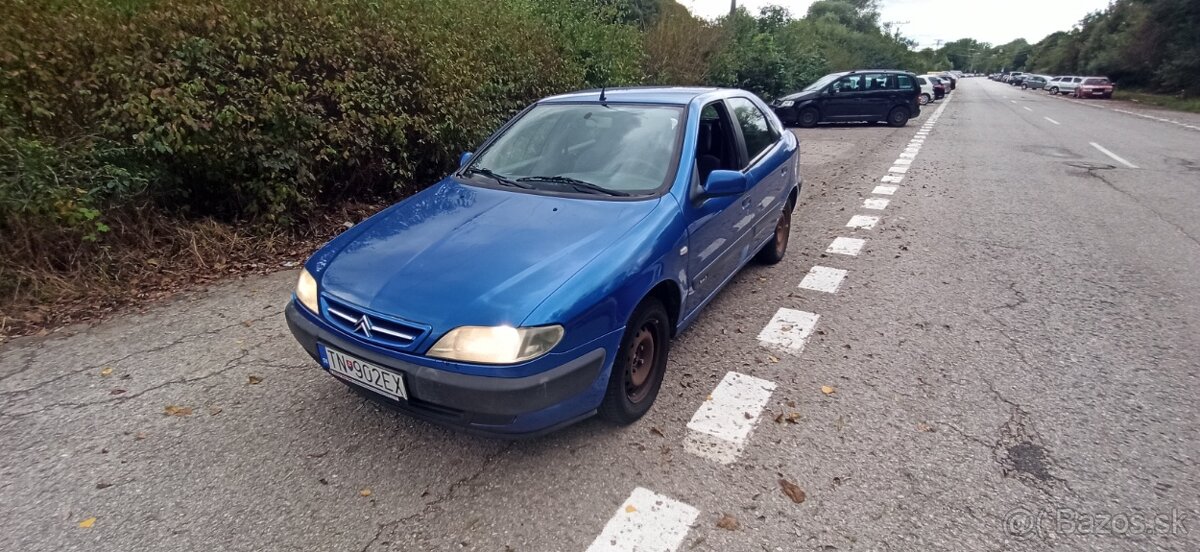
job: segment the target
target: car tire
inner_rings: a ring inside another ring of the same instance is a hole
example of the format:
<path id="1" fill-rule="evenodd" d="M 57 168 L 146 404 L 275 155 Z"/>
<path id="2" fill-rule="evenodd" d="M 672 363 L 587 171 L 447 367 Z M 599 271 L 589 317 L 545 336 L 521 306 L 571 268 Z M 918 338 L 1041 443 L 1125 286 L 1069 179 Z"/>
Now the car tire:
<path id="1" fill-rule="evenodd" d="M 1048 90 L 1051 95 L 1058 95 L 1059 93 L 1059 89 L 1056 87 L 1054 87 Z"/>
<path id="2" fill-rule="evenodd" d="M 796 125 L 803 128 L 814 128 L 820 121 L 820 114 L 816 108 L 810 107 L 805 107 L 799 111 L 796 120 Z"/>
<path id="3" fill-rule="evenodd" d="M 1027 90 L 1028 88 L 1028 86 L 1024 84 L 1021 85 L 1022 90 Z"/>
<path id="4" fill-rule="evenodd" d="M 891 110 L 888 115 L 887 120 L 888 125 L 894 127 L 905 127 L 910 117 L 910 113 L 905 107 L 896 107 Z"/>
<path id="5" fill-rule="evenodd" d="M 628 425 L 638 420 L 651 408 L 658 394 L 665 374 L 670 345 L 670 318 L 662 303 L 656 298 L 648 297 L 635 309 L 629 320 L 613 363 L 606 392 L 598 411 L 601 417 L 615 424 Z"/>
<path id="6" fill-rule="evenodd" d="M 919 97 L 919 101 L 918 101 L 920 105 L 927 105 L 933 100 L 928 93 L 922 93 Z"/>
<path id="7" fill-rule="evenodd" d="M 795 199 L 789 199 L 786 203 L 774 229 L 772 238 L 760 250 L 755 257 L 758 262 L 768 265 L 777 264 L 784 258 L 790 238 L 790 230 L 792 215 L 795 205 Z"/>

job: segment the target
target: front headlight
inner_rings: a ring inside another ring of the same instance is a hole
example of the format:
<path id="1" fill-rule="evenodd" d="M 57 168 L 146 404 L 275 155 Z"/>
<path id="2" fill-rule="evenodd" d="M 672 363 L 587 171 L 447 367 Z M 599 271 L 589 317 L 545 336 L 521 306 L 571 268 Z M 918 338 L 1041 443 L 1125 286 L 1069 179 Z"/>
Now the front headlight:
<path id="1" fill-rule="evenodd" d="M 296 296 L 301 304 L 314 313 L 318 313 L 319 309 L 317 295 L 317 284 L 314 278 L 306 269 L 302 269 L 296 288 Z"/>
<path id="2" fill-rule="evenodd" d="M 539 327 L 516 328 L 509 326 L 481 327 L 477 326 L 465 326 L 454 329 L 441 338 L 428 352 L 428 356 L 451 360 L 490 364 L 514 364 L 538 357 L 550 351 L 563 337 L 563 327 L 556 325 Z"/>
<path id="3" fill-rule="evenodd" d="M 790 100 L 786 100 L 779 103 L 780 108 L 781 107 L 790 107 L 794 105 L 794 101 Z"/>

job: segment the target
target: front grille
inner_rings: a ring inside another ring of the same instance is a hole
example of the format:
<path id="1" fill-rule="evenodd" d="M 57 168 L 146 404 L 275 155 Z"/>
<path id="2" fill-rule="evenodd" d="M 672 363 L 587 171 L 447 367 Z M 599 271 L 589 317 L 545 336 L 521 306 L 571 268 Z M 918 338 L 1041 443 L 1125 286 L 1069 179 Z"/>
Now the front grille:
<path id="1" fill-rule="evenodd" d="M 398 349 L 408 349 L 422 338 L 427 330 L 413 323 L 369 312 L 364 309 L 326 295 L 324 296 L 325 318 L 338 328 L 363 340 Z"/>

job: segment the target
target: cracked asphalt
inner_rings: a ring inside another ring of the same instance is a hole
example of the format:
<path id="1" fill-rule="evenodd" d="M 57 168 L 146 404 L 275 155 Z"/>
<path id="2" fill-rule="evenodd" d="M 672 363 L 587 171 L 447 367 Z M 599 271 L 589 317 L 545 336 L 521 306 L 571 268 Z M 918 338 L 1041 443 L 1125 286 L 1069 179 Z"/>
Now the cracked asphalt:
<path id="1" fill-rule="evenodd" d="M 294 271 L 233 282 L 99 324 L 11 342 L 0 351 L 0 549 L 28 551 L 584 550 L 634 487 L 646 487 L 700 510 L 680 550 L 744 551 L 871 550 L 1200 550 L 1200 378 L 1200 131 L 972 79 L 964 80 L 874 229 L 843 227 L 916 130 L 856 124 L 800 130 L 804 181 L 787 259 L 778 266 L 746 268 L 675 344 L 659 403 L 643 421 L 623 429 L 592 420 L 537 440 L 509 442 L 465 435 L 408 418 L 365 401 L 319 369 L 288 334 L 281 312 L 296 278 Z M 683 451 L 687 421 L 727 370 L 773 381 L 778 385 L 738 462 L 723 466 Z M 762 348 L 754 337 L 780 306 L 819 313 L 821 320 L 802 355 L 780 355 Z M 814 263 L 850 271 L 837 294 L 814 293 L 795 286 Z M 826 256 L 823 249 L 838 235 L 868 240 L 858 257 Z M 1136 530 L 1115 520 L 1169 515 L 1172 523 Z M 798 505 L 780 492 L 779 478 L 796 482 L 809 497 Z M 1091 145 L 1096 142 L 1139 168 L 1128 168 Z M 736 531 L 716 527 L 724 513 L 738 520 Z"/>

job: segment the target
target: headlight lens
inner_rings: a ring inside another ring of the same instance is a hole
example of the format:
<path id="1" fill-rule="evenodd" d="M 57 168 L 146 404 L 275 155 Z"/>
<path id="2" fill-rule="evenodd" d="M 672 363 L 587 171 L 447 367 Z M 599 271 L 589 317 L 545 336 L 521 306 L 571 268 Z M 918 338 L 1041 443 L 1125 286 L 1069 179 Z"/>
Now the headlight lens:
<path id="1" fill-rule="evenodd" d="M 299 278 L 296 289 L 296 296 L 300 303 L 314 313 L 318 313 L 319 309 L 317 295 L 317 285 L 316 281 L 313 277 L 306 269 L 302 269 Z"/>
<path id="2" fill-rule="evenodd" d="M 790 100 L 786 100 L 779 103 L 780 107 L 790 107 L 794 105 L 794 101 Z"/>
<path id="3" fill-rule="evenodd" d="M 441 338 L 429 351 L 428 356 L 451 360 L 490 364 L 514 364 L 538 357 L 550 351 L 563 337 L 563 327 L 556 325 L 539 327 L 517 328 L 509 326 L 481 327 L 477 326 L 465 326 L 454 329 Z"/>

